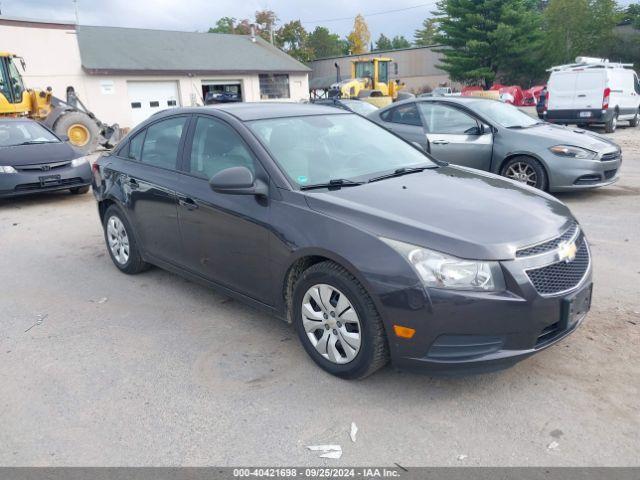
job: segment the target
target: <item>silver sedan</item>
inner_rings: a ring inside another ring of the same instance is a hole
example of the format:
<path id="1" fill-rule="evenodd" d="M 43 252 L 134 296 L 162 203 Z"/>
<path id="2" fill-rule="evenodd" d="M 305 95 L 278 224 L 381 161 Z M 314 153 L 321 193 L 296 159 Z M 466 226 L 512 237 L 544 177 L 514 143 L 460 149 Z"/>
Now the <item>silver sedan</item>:
<path id="1" fill-rule="evenodd" d="M 519 181 L 540 189 L 551 191 L 567 191 L 598 187 L 614 183 L 618 178 L 622 155 L 620 147 L 606 137 L 584 130 L 549 124 L 530 117 L 512 105 L 489 99 L 462 97 L 439 97 L 435 98 L 419 98 L 393 104 L 370 114 L 368 118 L 409 141 L 418 144 L 438 160 L 491 172 Z"/>

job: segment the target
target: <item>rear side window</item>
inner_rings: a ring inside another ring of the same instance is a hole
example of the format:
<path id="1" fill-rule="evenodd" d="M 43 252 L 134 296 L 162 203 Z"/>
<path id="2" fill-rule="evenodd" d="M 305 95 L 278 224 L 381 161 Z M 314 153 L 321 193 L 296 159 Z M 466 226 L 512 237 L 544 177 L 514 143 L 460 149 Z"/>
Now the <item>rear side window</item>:
<path id="1" fill-rule="evenodd" d="M 428 133 L 447 134 L 458 134 L 460 135 L 477 133 L 478 125 L 477 121 L 472 117 L 465 113 L 455 108 L 435 103 L 428 102 L 420 103 L 420 109 L 425 119 Z"/>
<path id="2" fill-rule="evenodd" d="M 164 120 L 156 123 L 147 128 L 147 132 L 144 139 L 141 160 L 144 163 L 168 169 L 176 169 L 177 158 L 178 154 L 181 137 L 188 117 L 178 117 Z"/>
<path id="3" fill-rule="evenodd" d="M 135 136 L 129 141 L 127 157 L 134 160 L 140 161 L 142 152 L 142 148 L 144 137 L 144 130 Z"/>
<path id="4" fill-rule="evenodd" d="M 383 121 L 394 123 L 417 126 L 421 126 L 422 122 L 415 103 L 410 103 L 410 104 L 399 106 L 389 110 L 380 115 Z"/>
<path id="5" fill-rule="evenodd" d="M 227 168 L 242 166 L 254 171 L 254 160 L 244 142 L 239 135 L 233 128 L 221 121 L 208 117 L 198 117 L 194 134 L 190 157 L 190 172 L 203 178 L 209 179 L 217 173 Z"/>

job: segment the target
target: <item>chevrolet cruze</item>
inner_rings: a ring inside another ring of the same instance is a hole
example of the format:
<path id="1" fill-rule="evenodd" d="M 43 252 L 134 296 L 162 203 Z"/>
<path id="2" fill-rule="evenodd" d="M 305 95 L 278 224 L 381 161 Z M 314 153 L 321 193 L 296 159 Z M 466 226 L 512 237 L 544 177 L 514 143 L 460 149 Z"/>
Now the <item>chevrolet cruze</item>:
<path id="1" fill-rule="evenodd" d="M 435 161 L 417 147 L 356 114 L 318 105 L 242 103 L 211 108 L 175 109 L 154 115 L 131 132 L 116 150 L 99 158 L 93 167 L 93 188 L 109 254 L 118 270 L 132 275 L 155 265 L 211 286 L 292 323 L 307 354 L 323 369 L 342 378 L 363 378 L 391 361 L 399 367 L 442 373 L 480 372 L 507 367 L 559 341 L 576 329 L 590 307 L 592 287 L 590 249 L 580 226 L 563 203 L 531 187 L 487 173 Z"/>

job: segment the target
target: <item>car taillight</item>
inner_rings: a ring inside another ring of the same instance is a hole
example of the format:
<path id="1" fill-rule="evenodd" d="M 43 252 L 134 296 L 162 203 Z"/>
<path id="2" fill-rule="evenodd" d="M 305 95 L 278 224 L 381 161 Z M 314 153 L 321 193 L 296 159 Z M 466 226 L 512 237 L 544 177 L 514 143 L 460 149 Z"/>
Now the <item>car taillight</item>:
<path id="1" fill-rule="evenodd" d="M 603 110 L 607 110 L 609 107 L 610 95 L 611 91 L 608 87 L 604 89 L 603 99 L 602 108 Z"/>
<path id="2" fill-rule="evenodd" d="M 98 164 L 99 163 L 95 162 L 92 165 L 92 173 L 94 178 L 94 182 L 96 186 L 97 186 L 101 185 L 102 181 L 100 173 L 100 169 Z"/>

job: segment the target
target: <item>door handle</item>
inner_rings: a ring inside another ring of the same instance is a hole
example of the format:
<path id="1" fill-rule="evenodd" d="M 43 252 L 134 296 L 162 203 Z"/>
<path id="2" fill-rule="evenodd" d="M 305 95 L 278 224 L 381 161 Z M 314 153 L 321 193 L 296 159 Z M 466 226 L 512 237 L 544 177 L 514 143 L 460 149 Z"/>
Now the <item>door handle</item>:
<path id="1" fill-rule="evenodd" d="M 179 205 L 184 207 L 188 210 L 195 210 L 199 208 L 199 206 L 196 201 L 189 197 L 180 196 L 179 195 L 178 200 Z"/>
<path id="2" fill-rule="evenodd" d="M 437 145 L 445 145 L 450 143 L 449 141 L 442 139 L 438 139 L 434 140 L 430 143 Z"/>
<path id="3" fill-rule="evenodd" d="M 586 94 L 581 94 L 577 95 L 578 98 L 582 98 L 586 97 Z"/>
<path id="4" fill-rule="evenodd" d="M 127 183 L 132 190 L 134 190 L 139 188 L 139 183 L 133 178 L 129 178 Z"/>

